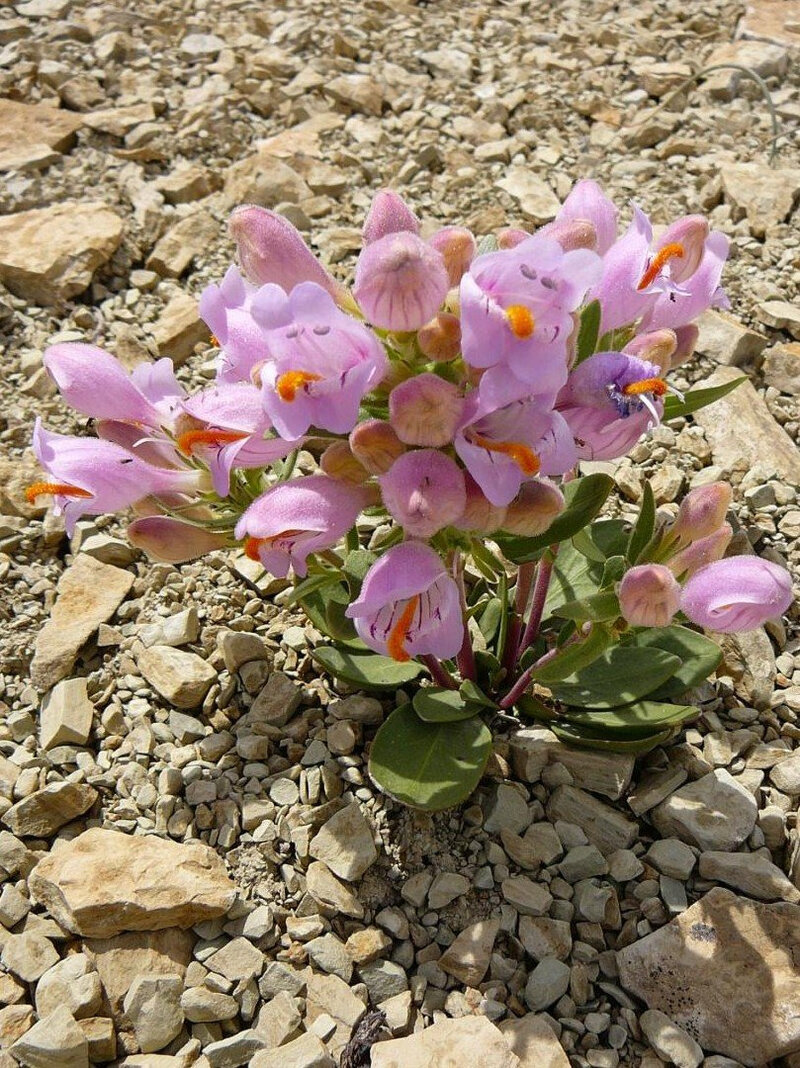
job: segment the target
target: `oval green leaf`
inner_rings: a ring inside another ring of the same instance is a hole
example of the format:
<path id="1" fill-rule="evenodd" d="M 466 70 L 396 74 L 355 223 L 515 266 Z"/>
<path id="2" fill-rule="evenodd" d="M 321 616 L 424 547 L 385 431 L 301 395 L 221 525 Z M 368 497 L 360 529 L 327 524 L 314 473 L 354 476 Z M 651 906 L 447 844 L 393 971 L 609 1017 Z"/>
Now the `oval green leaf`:
<path id="1" fill-rule="evenodd" d="M 668 741 L 673 732 L 671 728 L 636 739 L 608 738 L 596 735 L 577 726 L 560 723 L 549 725 L 557 737 L 566 744 L 570 744 L 576 747 L 609 752 L 641 755 Z"/>
<path id="2" fill-rule="evenodd" d="M 568 678 L 591 664 L 601 656 L 612 641 L 612 636 L 608 629 L 600 625 L 594 625 L 587 638 L 564 649 L 556 656 L 537 669 L 532 674 L 532 679 L 549 686 Z"/>
<path id="3" fill-rule="evenodd" d="M 677 705 L 655 701 L 641 701 L 606 711 L 573 708 L 567 709 L 562 716 L 572 724 L 588 728 L 604 735 L 635 738 L 653 731 L 677 726 L 699 714 L 699 710 L 696 706 L 686 705 Z"/>
<path id="4" fill-rule="evenodd" d="M 413 697 L 412 704 L 415 712 L 424 722 L 431 723 L 456 722 L 470 718 L 478 713 L 481 706 L 467 701 L 459 691 L 437 687 L 427 687 L 419 690 Z"/>
<path id="5" fill-rule="evenodd" d="M 423 666 L 413 660 L 402 663 L 376 654 L 355 652 L 348 649 L 331 646 L 321 646 L 311 651 L 312 658 L 334 677 L 368 690 L 392 690 L 402 686 L 417 678 L 423 670 Z"/>
<path id="6" fill-rule="evenodd" d="M 673 675 L 681 666 L 680 658 L 656 647 L 641 649 L 634 646 L 621 646 L 617 645 L 605 651 L 590 664 L 581 668 L 552 687 L 555 696 L 567 705 L 587 708 L 608 709 L 632 703 L 649 694 Z"/>
<path id="7" fill-rule="evenodd" d="M 682 626 L 675 625 L 669 627 L 642 631 L 635 635 L 634 644 L 641 648 L 659 648 L 679 657 L 682 662 L 673 677 L 651 692 L 650 697 L 659 700 L 676 696 L 702 683 L 715 671 L 723 654 L 717 643 L 703 635 Z"/>
<path id="8" fill-rule="evenodd" d="M 427 811 L 441 811 L 463 802 L 478 785 L 491 752 L 491 733 L 479 716 L 460 721 L 431 724 L 423 722 L 408 702 L 394 711 L 379 729 L 371 748 L 368 767 L 371 778 L 384 793 L 407 805 Z"/>

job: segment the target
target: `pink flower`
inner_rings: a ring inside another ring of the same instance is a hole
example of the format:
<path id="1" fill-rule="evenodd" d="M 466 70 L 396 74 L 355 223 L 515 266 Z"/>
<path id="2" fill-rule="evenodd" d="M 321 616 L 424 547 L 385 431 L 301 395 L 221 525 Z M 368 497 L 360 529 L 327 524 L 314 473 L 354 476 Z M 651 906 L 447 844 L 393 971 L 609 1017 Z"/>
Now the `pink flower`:
<path id="1" fill-rule="evenodd" d="M 402 198 L 392 190 L 384 189 L 378 192 L 373 199 L 362 232 L 364 244 L 370 244 L 390 234 L 401 232 L 408 232 L 418 235 L 420 227 L 418 219 Z"/>
<path id="2" fill-rule="evenodd" d="M 713 534 L 722 525 L 731 502 L 732 492 L 730 484 L 718 482 L 696 487 L 683 498 L 674 522 L 668 532 L 669 539 L 677 541 L 681 546 Z"/>
<path id="3" fill-rule="evenodd" d="M 388 549 L 369 570 L 364 580 L 360 595 L 346 610 L 346 615 L 354 621 L 359 636 L 372 650 L 402 662 L 419 655 L 432 655 L 446 659 L 454 656 L 461 647 L 463 631 L 458 588 L 434 550 L 419 542 L 408 541 Z"/>
<path id="4" fill-rule="evenodd" d="M 376 475 L 385 474 L 391 467 L 397 458 L 406 451 L 406 447 L 400 440 L 389 422 L 376 419 L 371 419 L 360 422 L 349 435 L 349 445 L 354 456 L 370 474 Z"/>
<path id="5" fill-rule="evenodd" d="M 254 501 L 240 518 L 235 529 L 235 538 L 245 541 L 245 552 L 247 556 L 262 563 L 266 570 L 278 577 L 285 577 L 291 566 L 298 577 L 306 577 L 307 559 L 311 553 L 333 547 L 354 524 L 367 499 L 364 491 L 354 485 L 332 479 L 325 475 L 312 475 L 276 485 Z"/>
<path id="6" fill-rule="evenodd" d="M 190 524 L 168 516 L 152 515 L 133 520 L 127 527 L 127 537 L 131 544 L 145 552 L 151 559 L 176 564 L 196 559 L 212 551 L 226 548 L 229 540 L 225 535 Z"/>
<path id="7" fill-rule="evenodd" d="M 446 227 L 433 234 L 429 239 L 429 244 L 441 254 L 448 274 L 449 283 L 451 287 L 458 285 L 476 255 L 477 245 L 474 237 L 470 231 L 461 227 Z"/>
<path id="8" fill-rule="evenodd" d="M 689 577 L 701 568 L 712 562 L 722 559 L 733 535 L 732 527 L 726 522 L 712 533 L 696 540 L 688 545 L 666 561 L 667 565 L 676 577 Z"/>
<path id="9" fill-rule="evenodd" d="M 219 345 L 221 350 L 218 362 L 217 378 L 221 382 L 249 381 L 254 368 L 266 358 L 266 351 L 263 332 L 250 313 L 250 306 L 256 288 L 244 280 L 236 266 L 230 266 L 221 283 L 209 285 L 201 294 L 199 302 L 199 315 L 212 331 L 212 341 Z"/>
<path id="10" fill-rule="evenodd" d="M 508 505 L 502 531 L 510 534 L 531 537 L 545 532 L 566 506 L 563 494 L 552 482 L 544 479 L 536 479 L 524 483 L 515 499 Z"/>
<path id="11" fill-rule="evenodd" d="M 729 307 L 729 301 L 720 285 L 721 275 L 729 252 L 729 241 L 723 233 L 713 230 L 705 241 L 701 261 L 690 276 L 672 289 L 658 293 L 650 311 L 643 321 L 643 328 L 649 330 L 668 328 L 677 330 L 688 325 L 707 309 L 715 307 Z"/>
<path id="12" fill-rule="evenodd" d="M 621 613 L 631 625 L 645 627 L 667 627 L 681 606 L 681 589 L 673 573 L 664 565 L 649 563 L 630 568 L 624 575 L 618 591 Z"/>
<path id="13" fill-rule="evenodd" d="M 263 329 L 269 359 L 261 369 L 263 406 L 280 436 L 294 441 L 313 427 L 340 434 L 348 433 L 356 423 L 362 397 L 382 380 L 387 364 L 384 349 L 370 329 L 340 310 L 327 292 L 315 283 L 307 282 L 295 287 L 289 295 L 276 285 L 264 285 L 252 300 L 252 315 Z"/>
<path id="14" fill-rule="evenodd" d="M 734 633 L 754 629 L 786 611 L 793 599 L 791 577 L 785 569 L 773 563 L 754 556 L 735 556 L 710 563 L 691 576 L 685 584 L 681 597 L 680 608 L 692 622 L 711 630 L 723 633 Z"/>
<path id="15" fill-rule="evenodd" d="M 451 443 L 461 417 L 464 400 L 458 387 L 432 373 L 422 373 L 407 379 L 392 390 L 389 399 L 389 409 L 390 421 L 401 441 L 410 445 L 442 447 Z"/>
<path id="16" fill-rule="evenodd" d="M 405 453 L 396 460 L 388 472 L 379 479 L 385 507 L 410 536 L 430 537 L 439 530 L 455 522 L 464 513 L 466 494 L 463 474 L 455 462 L 443 453 L 428 448 Z"/>
<path id="17" fill-rule="evenodd" d="M 393 331 L 411 331 L 420 328 L 438 312 L 449 288 L 449 279 L 443 258 L 437 251 L 411 231 L 406 230 L 387 234 L 364 247 L 358 259 L 355 276 L 354 295 L 365 316 L 374 326 Z"/>
<path id="18" fill-rule="evenodd" d="M 593 226 L 596 236 L 596 249 L 603 256 L 615 242 L 617 230 L 617 210 L 614 204 L 603 192 L 600 186 L 593 180 L 585 179 L 576 183 L 559 211 L 553 224 L 544 228 L 543 232 L 547 232 L 567 222 L 589 222 Z"/>

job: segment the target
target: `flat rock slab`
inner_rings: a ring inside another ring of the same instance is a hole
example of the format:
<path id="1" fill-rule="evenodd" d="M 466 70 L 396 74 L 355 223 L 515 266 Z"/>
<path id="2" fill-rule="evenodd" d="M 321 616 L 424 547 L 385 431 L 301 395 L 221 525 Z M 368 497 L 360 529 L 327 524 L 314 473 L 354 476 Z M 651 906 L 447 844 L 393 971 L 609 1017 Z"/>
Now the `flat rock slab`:
<path id="1" fill-rule="evenodd" d="M 13 150 L 19 152 L 43 145 L 58 153 L 68 151 L 75 143 L 77 130 L 83 125 L 83 116 L 70 111 L 38 104 L 28 104 L 4 98 L 0 100 L 0 153 Z"/>
<path id="2" fill-rule="evenodd" d="M 109 260 L 119 245 L 123 235 L 123 220 L 102 202 L 66 201 L 44 208 L 0 216 L 0 280 L 16 295 L 44 306 L 53 305 L 82 293 L 90 284 L 95 271 Z"/>
<path id="3" fill-rule="evenodd" d="M 544 727 L 519 730 L 511 739 L 511 754 L 516 775 L 525 782 L 538 782 L 542 770 L 549 764 L 560 764 L 568 770 L 575 786 L 616 800 L 620 798 L 630 784 L 636 758 L 629 754 L 601 753 L 569 747 L 561 742 L 553 732 Z"/>
<path id="4" fill-rule="evenodd" d="M 53 835 L 63 826 L 89 810 L 99 796 L 97 790 L 88 785 L 69 782 L 60 782 L 50 784 L 20 800 L 6 811 L 2 821 L 13 833 L 22 837 L 38 837 L 47 838 Z"/>
<path id="5" fill-rule="evenodd" d="M 749 381 L 745 381 L 726 396 L 694 414 L 694 421 L 703 428 L 712 450 L 714 463 L 729 473 L 743 475 L 756 464 L 768 464 L 780 479 L 794 486 L 800 485 L 800 453 L 788 435 L 772 416 L 764 401 Z M 718 386 L 741 376 L 741 372 L 729 367 L 721 367 L 703 383 L 703 388 Z"/>
<path id="6" fill-rule="evenodd" d="M 644 1000 L 650 1009 L 658 1009 L 692 1036 L 705 1050 L 723 1054 L 753 1068 L 800 1049 L 800 906 L 788 903 L 764 904 L 748 900 L 722 888 L 715 888 L 669 924 L 616 954 L 621 986 Z"/>
<path id="7" fill-rule="evenodd" d="M 125 598 L 133 585 L 134 575 L 127 571 L 101 562 L 87 555 L 79 554 L 72 565 L 64 572 L 57 586 L 57 598 L 49 619 L 38 635 L 31 667 L 31 679 L 35 687 L 41 691 L 49 689 L 69 674 L 81 648 L 101 624 L 108 621 Z"/>
<path id="8" fill-rule="evenodd" d="M 511 1050 L 509 1044 L 497 1028 L 484 1016 L 469 1016 L 458 1019 L 445 1020 L 407 1037 L 376 1044 L 371 1050 L 371 1068 L 462 1068 L 466 1064 L 480 1065 L 480 1068 L 521 1068 L 522 1062 Z"/>
<path id="9" fill-rule="evenodd" d="M 91 828 L 60 850 L 43 858 L 30 876 L 30 892 L 64 928 L 87 937 L 109 938 L 123 931 L 152 931 L 174 926 L 189 927 L 228 912 L 235 895 L 235 886 L 227 876 L 223 863 L 212 849 L 200 843 L 181 844 L 151 836 L 134 836 L 100 828 Z"/>
<path id="10" fill-rule="evenodd" d="M 522 212 L 536 225 L 541 225 L 554 219 L 560 208 L 560 202 L 551 188 L 544 180 L 538 177 L 526 166 L 513 165 L 507 169 L 504 177 L 496 182 L 496 186 L 506 192 L 517 201 Z"/>

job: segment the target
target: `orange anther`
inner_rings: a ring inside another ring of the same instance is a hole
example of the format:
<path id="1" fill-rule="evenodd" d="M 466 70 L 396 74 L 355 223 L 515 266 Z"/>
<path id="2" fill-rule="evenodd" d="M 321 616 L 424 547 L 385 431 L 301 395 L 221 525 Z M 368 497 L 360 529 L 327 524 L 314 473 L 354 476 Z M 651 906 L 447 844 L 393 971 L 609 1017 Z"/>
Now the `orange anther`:
<path id="1" fill-rule="evenodd" d="M 631 396 L 640 395 L 646 393 L 651 393 L 656 396 L 660 397 L 666 394 L 668 390 L 668 386 L 665 380 L 658 378 L 650 378 L 631 383 L 623 387 L 622 392 L 624 395 Z"/>
<path id="2" fill-rule="evenodd" d="M 512 332 L 517 339 L 527 339 L 533 334 L 535 327 L 535 319 L 530 309 L 523 305 L 511 305 L 505 309 L 505 314 Z"/>
<path id="3" fill-rule="evenodd" d="M 248 438 L 248 433 L 213 429 L 195 429 L 184 432 L 177 438 L 176 443 L 180 451 L 188 456 L 192 455 L 194 448 L 201 445 L 220 446 Z"/>
<path id="4" fill-rule="evenodd" d="M 507 456 L 515 461 L 525 476 L 532 476 L 538 473 L 541 465 L 539 459 L 533 450 L 522 443 L 516 442 L 496 442 L 480 435 L 473 435 L 471 439 L 472 443 L 489 451 L 498 452 Z"/>
<path id="5" fill-rule="evenodd" d="M 276 386 L 276 390 L 281 399 L 287 402 L 294 402 L 297 390 L 302 387 L 312 382 L 321 380 L 322 376 L 315 373 L 296 370 L 291 370 L 283 374 L 277 379 Z"/>
<path id="6" fill-rule="evenodd" d="M 387 641 L 387 650 L 391 658 L 399 662 L 407 662 L 410 658 L 410 654 L 405 650 L 405 645 L 414 615 L 420 600 L 420 595 L 414 595 L 407 602 L 398 620 L 392 629 Z"/>
<path id="7" fill-rule="evenodd" d="M 28 487 L 25 491 L 25 497 L 28 503 L 33 504 L 39 496 L 48 494 L 65 496 L 86 499 L 90 499 L 93 495 L 89 492 L 79 487 L 68 484 L 41 482 L 37 482 Z"/>
<path id="8" fill-rule="evenodd" d="M 261 545 L 266 539 L 251 537 L 246 537 L 244 544 L 244 554 L 250 559 L 257 562 L 260 560 L 259 553 L 259 549 Z"/>
<path id="9" fill-rule="evenodd" d="M 679 243 L 671 243 L 666 245 L 656 253 L 649 265 L 642 276 L 637 288 L 641 290 L 645 289 L 653 283 L 660 272 L 669 260 L 674 257 L 683 258 L 684 254 L 684 247 Z"/>

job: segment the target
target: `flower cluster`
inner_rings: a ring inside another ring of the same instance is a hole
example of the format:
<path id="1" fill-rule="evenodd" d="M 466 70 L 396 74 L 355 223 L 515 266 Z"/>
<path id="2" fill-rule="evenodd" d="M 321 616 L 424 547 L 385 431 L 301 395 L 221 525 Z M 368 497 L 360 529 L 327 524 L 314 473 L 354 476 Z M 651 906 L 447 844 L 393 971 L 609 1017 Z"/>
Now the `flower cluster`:
<path id="1" fill-rule="evenodd" d="M 85 344 L 57 344 L 45 352 L 45 364 L 68 404 L 94 421 L 97 438 L 61 436 L 36 425 L 33 448 L 47 476 L 28 490 L 30 500 L 49 493 L 71 532 L 78 518 L 135 506 L 138 516 L 129 527 L 131 540 L 157 558 L 178 562 L 236 543 L 275 576 L 326 576 L 373 529 L 371 564 L 344 612 L 364 645 L 399 662 L 421 657 L 439 681 L 453 678 L 442 662 L 457 659 L 463 677 L 474 677 L 463 560 L 490 539 L 535 538 L 547 531 L 566 508 L 564 491 L 581 461 L 622 457 L 663 415 L 670 371 L 691 355 L 698 332 L 692 321 L 706 308 L 726 305 L 719 282 L 729 243 L 700 216 L 680 218 L 657 237 L 641 209 L 619 234 L 616 208 L 593 181 L 578 182 L 553 222 L 532 234 L 513 229 L 480 241 L 466 229 L 451 226 L 423 237 L 418 219 L 396 193 L 380 192 L 368 212 L 352 290 L 333 279 L 285 218 L 257 206 L 239 207 L 230 220 L 240 263 L 201 295 L 200 312 L 220 353 L 214 385 L 188 396 L 165 358 L 128 374 L 110 354 Z M 754 626 L 786 607 L 788 582 L 763 560 L 719 560 L 727 546 L 722 505 L 710 520 L 693 497 L 664 538 L 662 559 L 629 569 L 619 589 L 621 616 L 637 626 L 665 626 L 680 609 L 689 619 L 719 631 Z M 517 663 L 536 637 L 546 592 L 524 575 L 517 582 L 514 620 L 505 649 L 506 677 L 519 679 Z"/>

